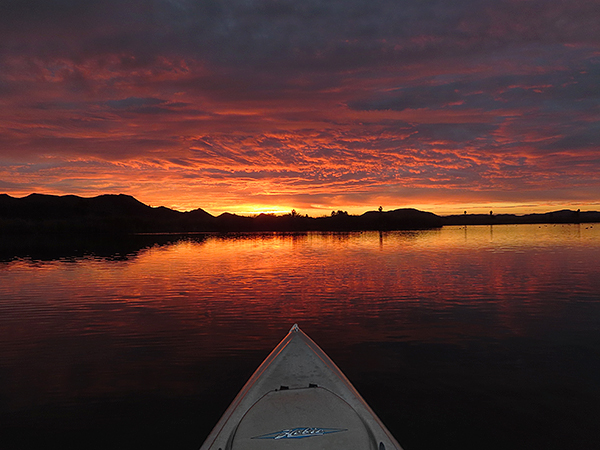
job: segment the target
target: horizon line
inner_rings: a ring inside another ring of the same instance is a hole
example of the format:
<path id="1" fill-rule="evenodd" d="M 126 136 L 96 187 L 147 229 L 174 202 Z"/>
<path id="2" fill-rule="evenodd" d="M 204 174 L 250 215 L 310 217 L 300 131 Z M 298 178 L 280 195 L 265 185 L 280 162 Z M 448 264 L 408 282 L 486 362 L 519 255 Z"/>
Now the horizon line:
<path id="1" fill-rule="evenodd" d="M 391 212 L 401 210 L 415 210 L 423 212 L 431 213 L 439 217 L 462 216 L 503 216 L 512 215 L 518 217 L 530 215 L 540 215 L 566 211 L 585 213 L 594 213 L 599 211 L 590 209 L 586 210 L 579 208 L 564 206 L 553 209 L 544 210 L 544 212 L 525 212 L 521 213 L 493 212 L 494 208 L 498 209 L 523 208 L 527 206 L 531 206 L 533 210 L 538 209 L 543 205 L 532 205 L 534 204 L 522 205 L 515 204 L 509 205 L 487 204 L 487 206 L 479 206 L 469 205 L 472 209 L 489 210 L 489 212 L 468 212 L 468 208 L 463 209 L 463 213 L 437 213 L 427 209 L 422 209 L 416 206 L 403 206 L 391 209 L 385 209 L 380 205 L 381 211 L 377 208 L 373 209 L 368 209 L 360 213 L 344 211 L 343 207 L 332 207 L 330 213 L 325 213 L 318 216 L 312 216 L 306 213 L 302 213 L 302 208 L 275 208 L 264 206 L 262 211 L 240 211 L 232 212 L 223 210 L 217 214 L 209 213 L 206 208 L 198 207 L 187 209 L 179 209 L 175 207 L 162 205 L 154 206 L 150 203 L 145 202 L 141 200 L 135 195 L 123 193 L 106 193 L 88 196 L 73 194 L 49 194 L 38 192 L 34 192 L 18 197 L 5 192 L 0 194 L 16 199 L 23 199 L 33 195 L 37 195 L 53 197 L 75 197 L 85 199 L 91 199 L 104 196 L 124 196 L 129 197 L 149 207 L 156 209 L 161 208 L 165 208 L 182 213 L 187 213 L 200 210 L 215 217 L 225 214 L 230 214 L 245 217 L 257 217 L 261 215 L 280 216 L 292 215 L 294 210 L 299 217 L 317 218 L 322 217 L 329 217 L 334 213 L 342 212 L 352 216 L 359 216 L 371 212 Z M 355 211 L 358 207 L 350 208 L 344 207 Z M 306 209 L 317 210 L 316 208 L 304 208 Z M 325 210 L 325 208 L 318 208 L 319 209 Z"/>

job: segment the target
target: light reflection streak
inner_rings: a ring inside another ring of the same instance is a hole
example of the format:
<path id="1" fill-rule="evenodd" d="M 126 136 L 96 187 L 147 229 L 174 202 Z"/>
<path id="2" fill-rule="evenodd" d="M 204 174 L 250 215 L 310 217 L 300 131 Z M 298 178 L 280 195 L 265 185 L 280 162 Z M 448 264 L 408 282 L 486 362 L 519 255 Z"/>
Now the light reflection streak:
<path id="1" fill-rule="evenodd" d="M 595 329 L 600 277 L 595 263 L 600 246 L 600 227 L 565 225 L 544 227 L 524 225 L 451 227 L 426 231 L 405 232 L 325 233 L 208 235 L 128 252 L 125 257 L 89 255 L 42 260 L 22 258 L 0 264 L 0 369 L 4 379 L 0 390 L 4 409 L 12 415 L 51 405 L 85 405 L 97 401 L 120 401 L 135 395 L 206 396 L 217 386 L 241 370 L 251 370 L 272 348 L 291 323 L 300 323 L 331 355 L 359 375 L 367 366 L 371 377 L 396 367 L 400 373 L 406 373 L 406 363 L 394 356 L 394 352 L 429 348 L 468 349 L 486 344 L 501 346 L 507 340 L 540 338 L 548 333 L 577 333 Z M 364 366 L 356 367 L 356 351 Z"/>
<path id="2" fill-rule="evenodd" d="M 2 291 L 4 313 L 13 318 L 23 313 L 53 317 L 49 324 L 63 314 L 73 319 L 60 324 L 61 329 L 76 333 L 81 321 L 87 320 L 86 333 L 123 332 L 135 315 L 146 311 L 207 336 L 223 325 L 244 319 L 264 323 L 274 316 L 277 324 L 298 321 L 318 324 L 333 320 L 339 323 L 358 317 L 363 329 L 359 339 L 365 338 L 372 321 L 381 320 L 387 313 L 423 307 L 435 312 L 461 307 L 476 308 L 503 319 L 514 319 L 522 301 L 528 301 L 539 314 L 546 314 L 549 306 L 539 295 L 561 287 L 556 284 L 570 274 L 569 284 L 586 287 L 590 282 L 581 278 L 582 264 L 598 246 L 598 227 L 587 229 L 585 225 L 531 226 L 502 226 L 447 227 L 441 230 L 383 233 L 241 234 L 235 237 L 211 237 L 201 242 L 183 241 L 173 245 L 142 250 L 133 259 L 109 262 L 88 257 L 75 262 L 55 261 L 40 263 L 21 260 L 4 265 L 0 273 L 8 281 Z M 142 334 L 152 334 L 152 326 L 142 321 L 133 325 Z M 19 299 L 18 303 L 6 302 L 10 297 Z M 496 309 L 502 304 L 503 313 Z M 565 257 L 557 258 L 564 251 Z"/>

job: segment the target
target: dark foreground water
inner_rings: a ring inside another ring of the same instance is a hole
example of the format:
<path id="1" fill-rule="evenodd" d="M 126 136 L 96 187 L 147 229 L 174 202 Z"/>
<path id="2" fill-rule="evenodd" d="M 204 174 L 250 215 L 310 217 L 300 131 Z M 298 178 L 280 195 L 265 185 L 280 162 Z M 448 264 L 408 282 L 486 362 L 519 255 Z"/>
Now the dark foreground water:
<path id="1" fill-rule="evenodd" d="M 255 234 L 220 236 L 140 237 L 114 242 L 37 240 L 24 242 L 4 241 L 0 253 L 0 448 L 141 448 L 197 449 L 248 377 L 296 321 L 326 351 L 351 380 L 405 449 L 598 449 L 600 433 L 600 225 L 547 225 L 446 227 L 438 231 L 330 234 Z"/>

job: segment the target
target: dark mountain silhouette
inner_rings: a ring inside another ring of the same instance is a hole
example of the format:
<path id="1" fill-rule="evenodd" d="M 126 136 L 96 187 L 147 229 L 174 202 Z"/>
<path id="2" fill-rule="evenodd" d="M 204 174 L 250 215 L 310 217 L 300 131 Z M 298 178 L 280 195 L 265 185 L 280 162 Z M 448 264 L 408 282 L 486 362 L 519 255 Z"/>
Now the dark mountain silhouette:
<path id="1" fill-rule="evenodd" d="M 39 194 L 35 193 L 23 198 L 14 198 L 4 194 L 0 198 L 0 215 L 36 220 L 65 219 L 93 216 L 117 215 L 142 216 L 154 209 L 140 202 L 133 197 L 126 195 L 102 195 L 91 198 L 84 198 L 73 195 L 58 196 Z M 155 208 L 163 215 L 169 211 L 167 208 Z"/>
<path id="2" fill-rule="evenodd" d="M 536 213 L 519 216 L 512 214 L 473 214 L 453 215 L 442 217 L 443 225 L 483 225 L 506 224 L 546 224 L 569 223 L 595 223 L 600 222 L 600 212 L 593 211 L 585 212 L 569 210 L 562 210 L 540 214 Z"/>
<path id="3" fill-rule="evenodd" d="M 400 209 L 395 211 L 383 212 L 367 212 L 360 216 L 348 214 L 342 211 L 334 212 L 331 216 L 315 218 L 294 214 L 288 214 L 280 216 L 269 214 L 261 214 L 255 217 L 247 217 L 226 213 L 217 217 L 215 222 L 219 231 L 349 231 L 372 230 L 392 230 L 433 228 L 442 226 L 441 218 L 431 213 L 423 212 L 413 209 Z"/>
<path id="4" fill-rule="evenodd" d="M 153 208 L 128 195 L 102 195 L 91 198 L 84 198 L 72 195 L 60 196 L 33 194 L 23 198 L 14 198 L 4 194 L 0 196 L 0 230 L 10 233 L 48 232 L 74 233 L 78 234 L 99 233 L 165 232 L 204 231 L 208 228 L 215 217 L 200 209 L 184 213 L 164 207 Z"/>
<path id="5" fill-rule="evenodd" d="M 62 234 L 81 235 L 104 234 L 159 233 L 277 231 L 326 231 L 395 230 L 436 228 L 445 225 L 480 225 L 499 224 L 600 222 L 600 213 L 564 210 L 543 214 L 532 214 L 521 216 L 507 214 L 495 215 L 453 215 L 444 217 L 410 208 L 390 211 L 370 211 L 360 215 L 351 215 L 344 211 L 333 212 L 330 216 L 314 218 L 293 213 L 284 215 L 261 214 L 255 217 L 225 213 L 216 217 L 201 209 L 185 212 L 180 212 L 164 207 L 151 207 L 128 195 L 101 195 L 90 199 L 72 195 L 61 196 L 34 194 L 21 198 L 16 198 L 0 193 L 0 233 L 5 235 L 16 234 Z"/>
<path id="6" fill-rule="evenodd" d="M 363 229 L 372 230 L 386 230 L 436 228 L 442 226 L 442 218 L 430 212 L 425 212 L 410 208 L 406 208 L 385 212 L 373 211 L 367 212 L 360 216 L 360 220 Z"/>
<path id="7" fill-rule="evenodd" d="M 215 217 L 200 208 L 186 213 L 163 207 L 150 207 L 127 195 L 103 195 L 91 198 L 85 198 L 73 195 L 61 196 L 34 194 L 21 198 L 14 198 L 3 193 L 0 197 L 0 231 L 7 233 L 68 233 L 79 234 L 102 233 L 150 233 L 173 232 L 233 232 L 256 231 L 341 231 L 414 229 L 438 227 L 442 226 L 441 218 L 433 214 L 412 209 L 402 209 L 386 212 L 368 212 L 362 215 L 350 215 L 342 211 L 334 212 L 331 216 L 315 218 L 299 215 L 295 213 L 284 215 L 259 214 L 256 218 L 227 213 Z"/>

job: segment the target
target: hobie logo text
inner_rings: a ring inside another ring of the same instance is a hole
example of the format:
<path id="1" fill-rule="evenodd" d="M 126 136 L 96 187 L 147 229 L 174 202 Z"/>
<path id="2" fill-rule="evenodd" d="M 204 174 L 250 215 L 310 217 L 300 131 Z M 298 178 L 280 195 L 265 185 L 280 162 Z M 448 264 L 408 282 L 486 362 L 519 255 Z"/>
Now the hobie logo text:
<path id="1" fill-rule="evenodd" d="M 299 428 L 288 429 L 266 434 L 264 435 L 254 437 L 251 439 L 298 439 L 310 437 L 321 436 L 328 434 L 346 431 L 346 429 L 329 428 L 307 427 L 297 427 Z"/>

